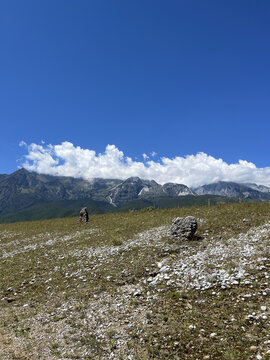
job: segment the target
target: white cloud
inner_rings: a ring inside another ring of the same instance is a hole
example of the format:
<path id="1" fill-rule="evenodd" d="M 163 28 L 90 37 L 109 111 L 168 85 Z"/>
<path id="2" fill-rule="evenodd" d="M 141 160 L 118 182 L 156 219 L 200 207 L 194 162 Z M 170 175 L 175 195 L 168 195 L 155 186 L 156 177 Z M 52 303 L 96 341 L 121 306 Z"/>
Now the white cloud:
<path id="1" fill-rule="evenodd" d="M 149 156 L 147 154 L 143 153 L 143 155 L 142 155 L 144 159 L 145 160 L 149 159 Z"/>
<path id="2" fill-rule="evenodd" d="M 202 152 L 195 155 L 188 155 L 184 157 L 178 156 L 171 158 L 162 157 L 159 161 L 148 160 L 147 155 L 143 154 L 144 159 L 149 161 L 144 162 L 136 161 L 127 156 L 114 145 L 107 145 L 104 153 L 96 154 L 95 150 L 84 149 L 69 142 L 64 142 L 58 145 L 45 145 L 31 144 L 27 146 L 28 152 L 22 165 L 26 169 L 40 173 L 55 175 L 78 177 L 90 180 L 97 177 L 104 178 L 112 178 L 125 179 L 132 176 L 138 176 L 144 179 L 153 179 L 162 184 L 169 182 L 181 183 L 191 187 L 194 187 L 218 181 L 252 182 L 270 186 L 270 167 L 258 168 L 252 163 L 244 160 L 239 160 L 239 162 L 234 164 L 228 164 L 221 159 L 217 159 Z M 27 145 L 22 141 L 20 145 Z"/>
<path id="3" fill-rule="evenodd" d="M 22 140 L 21 142 L 20 140 L 19 146 L 22 147 L 27 147 L 27 143 L 26 142 Z"/>

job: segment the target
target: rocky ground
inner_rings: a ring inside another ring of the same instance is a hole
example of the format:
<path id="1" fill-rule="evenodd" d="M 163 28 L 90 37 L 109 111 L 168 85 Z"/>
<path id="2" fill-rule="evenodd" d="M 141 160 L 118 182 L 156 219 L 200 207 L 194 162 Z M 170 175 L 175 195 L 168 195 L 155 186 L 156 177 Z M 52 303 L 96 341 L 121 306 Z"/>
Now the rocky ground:
<path id="1" fill-rule="evenodd" d="M 210 215 L 205 213 L 205 217 L 198 217 L 199 226 L 198 237 L 191 242 L 179 242 L 170 238 L 168 222 L 160 226 L 151 227 L 124 237 L 121 227 L 115 231 L 110 242 L 102 241 L 108 236 L 100 224 L 93 222 L 72 231 L 51 231 L 49 226 L 38 233 L 30 233 L 28 237 L 18 228 L 2 228 L 0 245 L 3 269 L 5 276 L 0 294 L 0 359 L 188 359 L 270 359 L 270 289 L 269 280 L 270 258 L 270 220 L 253 227 L 251 220 L 240 216 L 237 223 L 245 226 L 246 231 L 232 236 L 230 232 L 213 232 L 210 227 L 211 221 Z"/>

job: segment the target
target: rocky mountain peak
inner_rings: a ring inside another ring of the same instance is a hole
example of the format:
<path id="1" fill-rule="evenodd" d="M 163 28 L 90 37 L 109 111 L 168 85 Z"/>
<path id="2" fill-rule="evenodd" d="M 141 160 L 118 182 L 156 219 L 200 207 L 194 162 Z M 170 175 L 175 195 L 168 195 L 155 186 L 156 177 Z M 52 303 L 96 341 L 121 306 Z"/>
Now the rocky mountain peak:
<path id="1" fill-rule="evenodd" d="M 173 183 L 167 183 L 163 185 L 163 189 L 165 193 L 169 196 L 180 196 L 191 195 L 195 195 L 193 191 L 189 189 L 186 185 Z"/>
<path id="2" fill-rule="evenodd" d="M 123 181 L 123 183 L 127 184 L 132 183 L 140 183 L 143 181 L 138 177 L 130 177 Z"/>
<path id="3" fill-rule="evenodd" d="M 204 185 L 194 190 L 199 195 L 207 195 L 205 194 L 224 196 L 228 197 L 241 198 L 246 199 L 261 200 L 265 201 L 270 200 L 270 188 L 263 186 L 259 186 L 255 184 L 240 183 L 220 181 L 215 183 Z"/>

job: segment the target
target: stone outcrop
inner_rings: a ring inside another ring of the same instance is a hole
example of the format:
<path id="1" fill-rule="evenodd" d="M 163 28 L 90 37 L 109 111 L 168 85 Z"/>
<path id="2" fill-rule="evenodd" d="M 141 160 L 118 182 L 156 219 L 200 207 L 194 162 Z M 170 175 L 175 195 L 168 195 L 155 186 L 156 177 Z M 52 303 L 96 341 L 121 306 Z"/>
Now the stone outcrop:
<path id="1" fill-rule="evenodd" d="M 85 207 L 81 209 L 80 212 L 79 222 L 87 222 L 89 221 L 89 217 L 88 212 L 86 207 Z"/>
<path id="2" fill-rule="evenodd" d="M 197 229 L 197 222 L 196 218 L 192 216 L 189 216 L 184 218 L 178 217 L 174 219 L 173 219 L 171 228 L 170 229 L 170 233 L 172 237 L 178 240 L 192 240 L 193 237 Z"/>

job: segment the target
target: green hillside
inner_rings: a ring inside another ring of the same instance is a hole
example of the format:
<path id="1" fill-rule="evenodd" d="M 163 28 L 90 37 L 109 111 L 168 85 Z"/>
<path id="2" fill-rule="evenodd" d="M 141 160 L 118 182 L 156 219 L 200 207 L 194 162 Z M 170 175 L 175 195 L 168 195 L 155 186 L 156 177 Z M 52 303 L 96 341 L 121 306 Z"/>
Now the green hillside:
<path id="1" fill-rule="evenodd" d="M 180 207 L 191 206 L 196 206 L 213 205 L 225 203 L 231 203 L 238 202 L 240 199 L 229 198 L 212 195 L 195 196 L 190 195 L 176 198 L 174 197 L 162 197 L 150 200 L 146 200 L 142 199 L 130 201 L 123 205 L 118 207 L 115 207 L 104 201 L 95 201 L 88 198 L 76 200 L 68 200 L 40 203 L 25 210 L 18 211 L 18 212 L 0 215 L 0 223 L 9 223 L 21 221 L 43 220 L 46 219 L 60 218 L 78 216 L 79 212 L 82 207 L 87 207 L 89 214 L 100 214 L 114 212 L 123 212 L 131 210 L 140 210 L 146 208 L 151 208 L 160 209 Z"/>
<path id="2" fill-rule="evenodd" d="M 101 214 L 107 212 L 113 211 L 113 206 L 105 202 L 101 202 L 88 199 L 80 199 L 78 200 L 65 200 L 48 203 L 39 204 L 31 207 L 26 210 L 19 211 L 14 213 L 10 213 L 0 216 L 0 223 L 9 223 L 21 221 L 28 221 L 49 219 L 58 218 L 70 217 L 75 216 L 79 216 L 79 212 L 81 208 L 87 206 L 89 214 Z"/>

